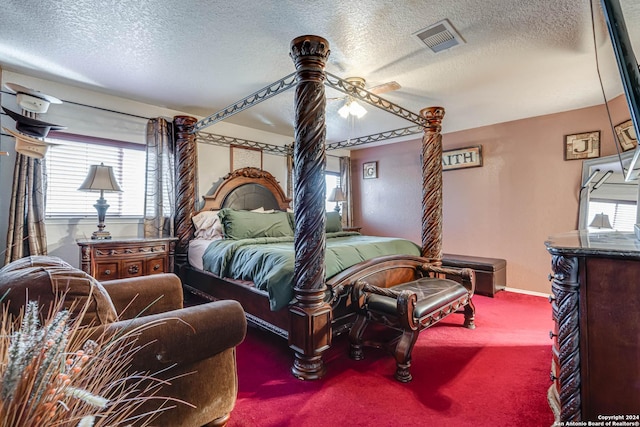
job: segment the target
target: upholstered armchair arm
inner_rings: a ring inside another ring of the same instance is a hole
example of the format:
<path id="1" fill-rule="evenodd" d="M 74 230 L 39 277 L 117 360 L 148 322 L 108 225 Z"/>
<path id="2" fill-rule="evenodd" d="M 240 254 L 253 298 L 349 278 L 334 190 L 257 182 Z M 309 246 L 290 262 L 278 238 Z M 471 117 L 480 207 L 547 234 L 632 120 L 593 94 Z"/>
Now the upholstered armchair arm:
<path id="1" fill-rule="evenodd" d="M 246 320 L 243 308 L 236 300 L 221 300 L 172 311 L 120 321 L 98 327 L 94 333 L 98 334 L 104 329 L 107 333 L 122 334 L 133 331 L 138 337 L 137 344 L 141 347 L 134 357 L 132 368 L 139 371 L 148 371 L 152 372 L 167 368 L 175 364 L 189 364 L 211 357 L 227 349 L 235 347 L 243 341 L 246 333 Z"/>
<path id="2" fill-rule="evenodd" d="M 169 273 L 151 275 L 101 282 L 110 297 L 118 315 L 118 319 L 129 319 L 139 316 L 145 316 L 179 309 L 183 307 L 183 293 L 180 279 L 175 274 Z"/>
<path id="3" fill-rule="evenodd" d="M 419 269 L 425 273 L 430 275 L 443 277 L 457 281 L 470 291 L 471 296 L 475 293 L 475 284 L 476 282 L 474 270 L 467 268 L 443 267 L 427 263 L 420 265 Z"/>

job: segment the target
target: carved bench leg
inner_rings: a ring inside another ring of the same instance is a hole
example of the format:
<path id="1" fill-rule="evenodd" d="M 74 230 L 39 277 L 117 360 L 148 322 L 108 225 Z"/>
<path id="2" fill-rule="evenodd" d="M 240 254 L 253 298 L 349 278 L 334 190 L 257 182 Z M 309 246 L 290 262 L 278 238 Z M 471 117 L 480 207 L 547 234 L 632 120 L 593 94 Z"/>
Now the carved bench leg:
<path id="1" fill-rule="evenodd" d="M 464 327 L 468 328 L 469 329 L 475 329 L 475 307 L 471 299 L 470 298 L 468 303 L 464 308 L 464 316 L 465 318 L 464 323 Z"/>
<path id="2" fill-rule="evenodd" d="M 412 376 L 410 372 L 412 350 L 416 342 L 419 335 L 419 330 L 405 330 L 399 340 L 396 347 L 394 355 L 396 360 L 396 364 L 397 368 L 394 377 L 399 381 L 405 383 L 412 381 Z"/>
<path id="3" fill-rule="evenodd" d="M 362 337 L 367 325 L 367 320 L 366 316 L 362 315 L 358 315 L 351 329 L 349 334 L 350 350 L 350 357 L 355 360 L 364 360 L 364 355 L 363 348 Z"/>

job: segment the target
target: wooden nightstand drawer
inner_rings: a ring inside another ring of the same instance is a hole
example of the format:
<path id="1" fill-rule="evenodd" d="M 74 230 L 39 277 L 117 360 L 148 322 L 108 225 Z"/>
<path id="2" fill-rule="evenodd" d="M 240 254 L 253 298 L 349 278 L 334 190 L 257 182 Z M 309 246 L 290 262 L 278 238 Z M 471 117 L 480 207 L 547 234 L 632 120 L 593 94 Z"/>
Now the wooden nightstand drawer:
<path id="1" fill-rule="evenodd" d="M 94 277 L 100 281 L 112 280 L 120 276 L 119 269 L 119 262 L 100 262 L 96 264 L 96 273 Z"/>
<path id="2" fill-rule="evenodd" d="M 165 263 L 166 259 L 163 257 L 161 258 L 155 258 L 147 260 L 146 262 L 145 275 L 157 274 L 166 272 L 166 267 Z"/>
<path id="3" fill-rule="evenodd" d="M 122 278 L 135 277 L 144 275 L 143 264 L 143 260 L 139 259 L 135 259 L 137 260 L 125 261 L 122 262 L 122 269 L 120 277 Z"/>
<path id="4" fill-rule="evenodd" d="M 81 239 L 77 241 L 81 251 L 80 258 L 82 270 L 102 281 L 112 280 L 161 273 L 172 272 L 174 264 L 174 254 L 176 238 L 155 238 L 151 239 L 139 238 L 126 239 L 101 240 Z"/>

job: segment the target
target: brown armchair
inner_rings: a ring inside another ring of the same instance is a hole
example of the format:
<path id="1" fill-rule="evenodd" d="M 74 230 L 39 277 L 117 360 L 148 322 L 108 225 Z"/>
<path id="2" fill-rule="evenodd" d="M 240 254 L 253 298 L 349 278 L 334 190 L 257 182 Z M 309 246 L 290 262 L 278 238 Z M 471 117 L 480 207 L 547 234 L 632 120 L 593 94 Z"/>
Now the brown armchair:
<path id="1" fill-rule="evenodd" d="M 132 371 L 157 373 L 156 378 L 169 380 L 169 384 L 163 386 L 158 395 L 178 399 L 194 406 L 177 403 L 175 408 L 162 412 L 153 424 L 161 426 L 221 426 L 225 425 L 235 404 L 238 389 L 235 348 L 245 337 L 246 321 L 242 307 L 235 301 L 218 301 L 184 308 L 181 282 L 175 274 L 160 274 L 100 283 L 87 274 L 54 257 L 34 256 L 13 262 L 0 269 L 0 296 L 8 292 L 3 302 L 12 314 L 18 314 L 27 300 L 37 300 L 42 308 L 50 305 L 58 296 L 65 295 L 65 306 L 71 308 L 72 300 L 83 302 L 89 300 L 89 310 L 82 323 L 113 331 L 131 330 L 157 320 L 163 321 L 160 327 L 143 328 L 138 340 L 142 347 L 135 355 L 131 367 Z M 152 408 L 144 405 L 137 412 L 143 412 Z"/>

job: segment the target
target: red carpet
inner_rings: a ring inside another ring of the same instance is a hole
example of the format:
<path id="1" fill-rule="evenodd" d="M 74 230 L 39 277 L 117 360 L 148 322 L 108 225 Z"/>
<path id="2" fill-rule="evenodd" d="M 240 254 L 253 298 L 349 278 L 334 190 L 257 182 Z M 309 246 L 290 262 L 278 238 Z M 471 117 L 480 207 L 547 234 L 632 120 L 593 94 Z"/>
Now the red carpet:
<path id="1" fill-rule="evenodd" d="M 313 427 L 336 426 L 509 426 L 552 426 L 553 417 L 546 401 L 546 393 L 550 383 L 551 342 L 547 332 L 552 329 L 551 308 L 546 298 L 500 291 L 494 299 L 475 295 L 477 329 L 473 330 L 462 328 L 462 314 L 452 315 L 437 325 L 421 333 L 413 351 L 412 366 L 413 382 L 402 384 L 393 379 L 395 360 L 382 350 L 365 348 L 365 361 L 354 361 L 349 358 L 347 336 L 338 337 L 325 355 L 327 374 L 322 380 L 305 382 L 295 379 L 289 372 L 293 356 L 285 341 L 267 333 L 250 328 L 246 339 L 237 349 L 239 384 L 239 397 L 228 427 L 279 426 Z"/>

